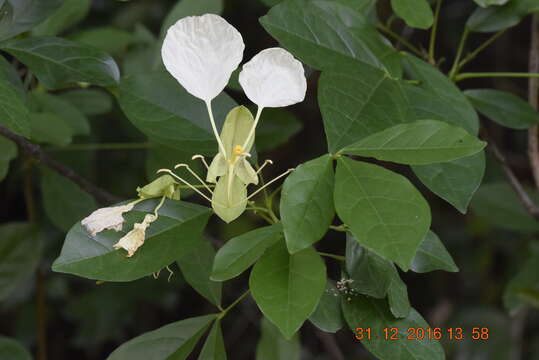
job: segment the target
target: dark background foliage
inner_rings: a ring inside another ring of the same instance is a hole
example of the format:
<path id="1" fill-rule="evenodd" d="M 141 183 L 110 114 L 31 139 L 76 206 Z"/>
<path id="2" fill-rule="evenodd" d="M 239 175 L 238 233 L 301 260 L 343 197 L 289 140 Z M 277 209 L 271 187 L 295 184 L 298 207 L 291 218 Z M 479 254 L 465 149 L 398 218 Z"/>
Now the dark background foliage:
<path id="1" fill-rule="evenodd" d="M 155 279 L 151 277 L 128 283 L 100 283 L 51 271 L 51 265 L 63 245 L 64 233 L 45 212 L 43 199 L 51 187 L 42 187 L 39 165 L 28 175 L 28 158 L 20 157 L 11 163 L 9 174 L 0 184 L 0 223 L 26 220 L 28 216 L 22 185 L 31 187 L 41 242 L 26 251 L 42 253 L 37 270 L 0 303 L 0 334 L 18 339 L 32 350 L 36 350 L 39 324 L 44 322 L 49 359 L 103 359 L 118 345 L 131 338 L 169 322 L 214 311 L 213 307 L 185 283 L 177 266 L 169 280 L 165 270 Z M 460 269 L 459 273 L 435 272 L 425 274 L 407 273 L 402 275 L 408 287 L 411 302 L 432 326 L 488 327 L 492 337 L 487 341 L 444 343 L 451 359 L 508 359 L 516 347 L 522 349 L 522 359 L 539 359 L 539 317 L 536 311 L 531 310 L 512 318 L 503 306 L 504 289 L 524 263 L 539 226 L 533 223 L 528 231 L 515 231 L 499 224 L 503 222 L 511 223 L 514 214 L 478 203 L 465 216 L 424 188 L 407 167 L 384 164 L 392 169 L 409 176 L 427 198 L 433 213 L 433 228 L 442 239 Z M 156 149 L 141 148 L 113 150 L 77 149 L 75 144 L 128 142 L 145 143 L 147 139 L 125 117 L 113 97 L 102 92 L 96 105 L 106 108 L 102 114 L 90 115 L 91 135 L 76 136 L 70 148 L 46 147 L 54 157 L 120 198 L 133 198 L 135 188 L 152 180 L 148 157 L 159 156 Z M 67 32 L 68 37 L 84 36 L 85 30 L 101 27 L 116 29 L 114 33 L 86 40 L 111 51 L 124 73 L 144 71 L 146 51 L 144 27 L 156 36 L 175 1 L 134 0 L 130 1 L 93 0 L 88 17 Z M 308 93 L 305 101 L 288 109 L 302 126 L 288 125 L 292 135 L 288 141 L 258 156 L 271 159 L 277 164 L 268 171 L 268 179 L 288 168 L 325 153 L 326 145 L 321 117 L 316 101 L 316 85 L 319 74 L 314 72 L 308 79 Z M 522 23 L 506 32 L 474 62 L 465 71 L 527 71 L 531 24 L 529 16 Z M 231 360 L 253 359 L 259 335 L 259 311 L 251 299 L 240 304 L 223 323 L 225 341 Z M 249 59 L 260 50 L 277 44 L 257 21 L 268 9 L 263 3 L 253 0 L 227 0 L 223 15 L 243 34 L 246 45 L 245 59 Z M 371 358 L 348 330 L 341 330 L 332 339 L 307 322 L 300 335 L 305 359 L 337 359 L 340 352 L 346 359 L 367 359 Z M 475 7 L 471 0 L 444 1 L 440 23 L 437 53 L 448 57 L 439 67 L 447 73 L 454 56 L 464 23 Z M 482 124 L 506 155 L 517 176 L 528 185 L 533 185 L 526 154 L 526 132 L 507 129 L 482 119 Z M 261 220 L 250 214 L 228 225 L 213 216 L 206 235 L 216 244 L 254 228 Z M 469 79 L 458 84 L 463 88 L 494 88 L 511 92 L 525 99 L 528 91 L 527 79 Z M 319 251 L 339 253 L 344 251 L 344 234 L 330 231 L 318 246 Z M 244 291 L 248 279 L 245 274 L 224 286 L 224 304 L 230 303 Z M 498 163 L 489 155 L 484 183 L 506 181 Z M 414 43 L 428 44 L 428 32 L 406 30 L 399 20 L 395 27 Z M 500 200 L 502 207 L 515 196 L 490 190 L 474 202 Z M 489 36 L 478 34 L 470 38 L 468 48 L 472 50 Z M 228 93 L 240 103 L 249 103 L 242 92 L 232 90 Z M 388 2 L 382 0 L 378 9 L 382 19 L 390 11 Z M 339 279 L 339 268 L 329 267 L 329 275 L 335 279 Z M 51 178 L 52 183 L 61 185 L 59 178 Z M 271 134 L 266 142 L 272 145 Z M 195 196 L 190 201 L 199 201 Z"/>

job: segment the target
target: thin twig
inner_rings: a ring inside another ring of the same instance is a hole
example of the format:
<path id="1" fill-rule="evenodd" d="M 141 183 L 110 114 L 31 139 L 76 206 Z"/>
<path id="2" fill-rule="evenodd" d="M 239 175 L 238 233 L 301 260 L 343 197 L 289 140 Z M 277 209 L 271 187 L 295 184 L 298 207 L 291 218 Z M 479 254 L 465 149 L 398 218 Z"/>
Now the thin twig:
<path id="1" fill-rule="evenodd" d="M 511 327 L 511 336 L 513 345 L 512 350 L 510 356 L 510 360 L 519 360 L 522 358 L 522 354 L 523 340 L 526 321 L 528 314 L 528 308 L 524 308 L 519 310 L 516 314 L 512 316 Z"/>
<path id="2" fill-rule="evenodd" d="M 72 169 L 53 159 L 37 145 L 30 142 L 25 138 L 14 133 L 5 127 L 0 125 L 0 134 L 13 141 L 19 146 L 20 150 L 32 158 L 37 160 L 48 167 L 77 184 L 82 190 L 90 194 L 101 204 L 110 204 L 123 200 L 109 193 L 93 184 L 76 173 Z"/>
<path id="3" fill-rule="evenodd" d="M 38 360 L 47 360 L 47 323 L 46 319 L 47 315 L 46 310 L 46 300 L 44 284 L 45 281 L 43 272 L 40 268 L 36 272 L 36 295 L 37 317 L 37 333 L 38 343 L 37 356 Z"/>
<path id="4" fill-rule="evenodd" d="M 539 143 L 538 138 L 539 126 L 531 126 L 528 131 L 528 153 L 530 164 L 537 189 L 539 187 Z M 539 15 L 537 14 L 533 16 L 531 35 L 531 46 L 529 60 L 529 71 L 533 73 L 539 73 Z M 539 79 L 535 78 L 529 78 L 529 102 L 537 111 L 539 108 Z"/>
<path id="5" fill-rule="evenodd" d="M 510 183 L 517 195 L 529 214 L 536 219 L 539 220 L 539 208 L 533 201 L 529 196 L 509 165 L 505 157 L 496 144 L 489 136 L 484 127 L 481 131 L 483 138 L 489 143 L 488 149 L 490 150 L 501 165 L 504 172 Z"/>
<path id="6" fill-rule="evenodd" d="M 431 31 L 430 35 L 429 48 L 429 54 L 428 59 L 431 64 L 431 65 L 435 66 L 436 64 L 435 54 L 436 42 L 437 33 L 439 20 L 439 15 L 440 13 L 442 0 L 436 0 L 436 4 L 434 16 L 434 20 Z"/>

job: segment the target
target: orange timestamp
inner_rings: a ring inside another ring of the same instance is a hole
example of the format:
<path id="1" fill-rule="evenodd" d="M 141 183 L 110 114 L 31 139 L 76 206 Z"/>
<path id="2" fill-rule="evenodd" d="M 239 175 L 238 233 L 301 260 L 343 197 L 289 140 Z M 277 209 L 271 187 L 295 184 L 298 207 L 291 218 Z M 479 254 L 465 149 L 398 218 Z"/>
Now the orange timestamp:
<path id="1" fill-rule="evenodd" d="M 414 327 L 404 328 L 388 327 L 379 329 L 365 328 L 359 327 L 354 329 L 355 338 L 361 341 L 375 339 L 390 340 L 452 340 L 456 341 L 465 340 L 482 340 L 484 341 L 489 339 L 489 329 L 486 327 L 481 327 L 463 328 L 459 327 L 443 328 L 428 328 Z"/>

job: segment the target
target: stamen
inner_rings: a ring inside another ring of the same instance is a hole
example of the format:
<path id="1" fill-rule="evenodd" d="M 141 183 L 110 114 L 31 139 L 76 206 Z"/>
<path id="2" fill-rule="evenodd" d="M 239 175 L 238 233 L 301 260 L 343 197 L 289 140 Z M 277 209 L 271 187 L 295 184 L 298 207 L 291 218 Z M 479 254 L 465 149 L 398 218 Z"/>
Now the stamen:
<path id="1" fill-rule="evenodd" d="M 167 282 L 170 282 L 170 280 L 174 274 L 174 273 L 170 268 L 169 266 L 166 266 L 166 268 L 169 272 L 169 276 L 168 277 Z"/>
<path id="2" fill-rule="evenodd" d="M 169 174 L 180 181 L 191 189 L 210 202 L 211 202 L 211 199 L 204 194 L 192 185 L 182 178 L 177 175 L 169 169 L 159 169 L 156 173 L 165 172 Z"/>
<path id="3" fill-rule="evenodd" d="M 185 164 L 181 163 L 183 164 L 179 164 L 175 165 L 175 169 L 176 169 L 180 167 L 185 167 L 210 193 L 211 194 L 213 194 L 213 192 L 203 180 L 188 166 L 190 165 Z"/>
<path id="4" fill-rule="evenodd" d="M 205 166 L 207 170 L 209 170 L 209 166 L 206 161 L 204 156 L 202 155 L 194 155 L 191 160 L 193 160 L 200 159 Z"/>
<path id="5" fill-rule="evenodd" d="M 269 164 L 269 165 L 273 165 L 273 161 L 269 159 L 265 160 L 264 162 L 256 172 L 257 175 L 261 172 L 263 168 Z"/>
<path id="6" fill-rule="evenodd" d="M 258 189 L 250 195 L 247 198 L 247 200 L 251 199 L 254 196 L 271 184 L 275 182 L 281 178 L 287 175 L 293 171 L 295 169 L 291 168 L 293 169 L 288 169 L 287 171 L 273 179 Z"/>
<path id="7" fill-rule="evenodd" d="M 239 156 L 243 154 L 244 152 L 244 150 L 242 146 L 238 145 L 235 145 L 233 151 L 235 156 Z"/>

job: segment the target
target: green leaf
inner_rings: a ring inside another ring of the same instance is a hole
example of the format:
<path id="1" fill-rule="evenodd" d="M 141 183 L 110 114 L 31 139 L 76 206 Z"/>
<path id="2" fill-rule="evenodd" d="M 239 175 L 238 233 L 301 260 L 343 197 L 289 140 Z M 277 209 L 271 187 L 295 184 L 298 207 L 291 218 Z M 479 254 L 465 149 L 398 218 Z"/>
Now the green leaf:
<path id="1" fill-rule="evenodd" d="M 187 283 L 193 287 L 196 291 L 216 306 L 220 306 L 221 302 L 222 288 L 222 284 L 211 280 L 210 277 L 215 256 L 215 250 L 211 244 L 207 239 L 201 239 L 196 247 L 193 248 L 192 251 L 180 258 L 177 262 Z"/>
<path id="2" fill-rule="evenodd" d="M 207 338 L 200 354 L 197 360 L 225 360 L 227 359 L 225 346 L 222 332 L 220 322 L 219 320 L 216 320 L 213 325 L 211 330 Z"/>
<path id="3" fill-rule="evenodd" d="M 406 22 L 407 25 L 413 28 L 428 29 L 433 25 L 434 17 L 430 4 L 425 0 L 391 0 L 391 5 L 395 13 Z"/>
<path id="4" fill-rule="evenodd" d="M 212 320 L 216 318 L 214 314 L 187 319 L 169 324 L 134 338 L 123 344 L 108 356 L 106 360 L 164 360 L 168 359 L 181 360 L 186 359 Z"/>
<path id="5" fill-rule="evenodd" d="M 319 81 L 318 99 L 328 142 L 329 151 L 334 153 L 364 137 L 383 130 L 393 125 L 406 122 L 407 102 L 399 82 L 389 77 L 387 73 L 368 66 L 359 66 L 354 69 L 344 69 L 340 72 L 323 71 Z"/>
<path id="6" fill-rule="evenodd" d="M 188 253 L 196 247 L 211 212 L 208 208 L 186 202 L 166 200 L 163 206 L 159 211 L 159 218 L 148 227 L 144 244 L 133 257 L 127 258 L 125 251 L 113 249 L 113 245 L 130 230 L 135 222 L 140 222 L 147 213 L 153 213 L 158 201 L 153 199 L 137 204 L 132 211 L 124 215 L 127 221 L 123 226 L 123 230 L 119 232 L 108 230 L 98 233 L 94 238 L 78 223 L 73 226 L 67 235 L 62 251 L 58 259 L 53 264 L 53 271 L 73 274 L 91 279 L 110 281 L 131 281 L 151 274 L 160 270 Z"/>
<path id="7" fill-rule="evenodd" d="M 363 338 L 362 343 L 367 349 L 371 353 L 381 360 L 445 360 L 445 355 L 442 347 L 437 340 L 431 340 L 426 337 L 422 340 L 410 340 L 406 338 L 409 328 L 431 328 L 417 311 L 412 309 L 406 318 L 396 319 L 388 309 L 388 305 L 386 300 L 379 300 L 363 296 L 355 296 L 348 300 L 343 298 L 342 304 L 344 316 L 351 330 L 359 327 L 371 329 L 371 339 Z M 393 340 L 385 339 L 384 329 L 388 329 L 388 334 L 391 335 L 390 328 L 398 328 L 398 340 Z"/>
<path id="8" fill-rule="evenodd" d="M 40 0 L 6 0 L 0 8 L 3 16 L 0 20 L 0 41 L 10 38 L 32 29 L 32 28 L 46 19 L 50 15 L 56 11 L 62 4 L 64 0 L 50 0 L 46 1 Z"/>
<path id="9" fill-rule="evenodd" d="M 396 271 L 389 289 L 388 294 L 388 301 L 391 313 L 396 318 L 404 318 L 408 317 L 412 308 L 408 296 L 408 292 L 407 287 L 403 280 L 400 277 Z"/>
<path id="10" fill-rule="evenodd" d="M 69 144 L 72 142 L 73 130 L 64 120 L 55 114 L 46 112 L 48 113 L 30 113 L 31 140 L 40 143 L 53 144 L 51 145 L 64 146 Z"/>
<path id="11" fill-rule="evenodd" d="M 409 106 L 408 121 L 430 119 L 444 121 L 463 128 L 473 135 L 478 134 L 479 124 L 479 119 L 471 103 L 453 82 L 436 68 L 424 61 L 412 55 L 404 54 L 402 57 L 405 70 L 410 77 L 420 82 L 420 86 L 414 86 L 407 84 L 403 84 L 402 86 L 408 98 Z"/>
<path id="12" fill-rule="evenodd" d="M 482 181 L 485 170 L 485 155 L 483 151 L 475 155 L 443 163 L 426 165 L 413 166 L 412 169 L 414 173 L 421 181 L 426 186 L 434 193 L 452 205 L 459 211 L 465 215 L 469 204 Z"/>
<path id="13" fill-rule="evenodd" d="M 527 15 L 539 11 L 539 3 L 535 0 L 512 0 L 503 6 L 493 6 L 486 8 L 479 8 L 471 15 L 466 24 L 467 28 L 474 32 L 494 32 L 509 28 L 517 24 Z"/>
<path id="14" fill-rule="evenodd" d="M 120 54 L 126 51 L 128 46 L 133 43 L 135 39 L 132 33 L 127 31 L 108 26 L 103 26 L 84 30 L 76 33 L 70 36 L 70 40 L 87 45 L 91 46 L 111 54 Z"/>
<path id="15" fill-rule="evenodd" d="M 78 108 L 67 101 L 58 96 L 43 92 L 33 92 L 31 95 L 31 101 L 38 107 L 38 111 L 48 113 L 54 114 L 63 120 L 66 125 L 70 128 L 73 135 L 88 135 L 90 132 L 90 126 L 86 117 Z"/>
<path id="16" fill-rule="evenodd" d="M 36 36 L 54 36 L 59 34 L 72 27 L 82 21 L 87 15 L 89 13 L 91 2 L 90 0 L 64 0 L 62 6 L 58 9 L 43 22 L 33 29 L 32 33 Z"/>
<path id="17" fill-rule="evenodd" d="M 480 151 L 485 147 L 486 143 L 478 140 L 475 136 L 471 136 L 463 129 L 444 122 L 433 120 L 421 120 L 410 123 L 397 125 L 369 136 L 343 149 L 343 153 L 375 158 L 381 160 L 413 165 L 421 165 L 448 161 L 472 155 Z"/>
<path id="18" fill-rule="evenodd" d="M 80 189 L 80 187 L 68 179 L 46 168 L 41 168 L 41 187 L 45 212 L 54 225 L 64 232 L 68 232 L 73 225 L 96 209 L 97 206 L 92 196 Z"/>
<path id="19" fill-rule="evenodd" d="M 21 344 L 17 341 L 6 337 L 0 336 L 0 358 L 8 360 L 32 360 L 32 357 L 29 351 Z"/>
<path id="20" fill-rule="evenodd" d="M 284 183 L 280 203 L 280 211 L 286 242 L 289 252 L 293 254 L 314 244 L 324 236 L 335 215 L 333 200 L 334 176 L 332 158 L 328 155 L 323 156 L 300 165 L 288 176 Z"/>
<path id="21" fill-rule="evenodd" d="M 519 97 L 507 92 L 491 89 L 477 89 L 475 90 L 468 90 L 464 92 L 477 110 L 480 113 L 503 126 L 515 129 L 525 129 L 531 126 L 539 124 L 539 114 L 530 104 Z"/>
<path id="22" fill-rule="evenodd" d="M 326 332 L 335 333 L 341 329 L 344 325 L 344 320 L 341 308 L 341 295 L 337 289 L 333 281 L 327 280 L 326 288 L 314 313 L 309 317 L 309 321 L 313 323 L 318 328 Z"/>
<path id="23" fill-rule="evenodd" d="M 289 340 L 284 338 L 279 331 L 280 330 L 264 317 L 261 320 L 261 337 L 256 348 L 256 360 L 273 360 L 277 359 L 296 360 L 300 360 L 301 348 L 298 334 L 296 334 Z"/>
<path id="24" fill-rule="evenodd" d="M 410 121 L 428 118 L 435 120 L 444 121 L 463 128 L 473 135 L 477 134 L 479 126 L 479 120 L 477 114 L 469 101 L 457 87 L 443 74 L 429 64 L 411 55 L 404 55 L 403 59 L 406 71 L 412 78 L 421 81 L 421 86 L 403 85 L 409 101 L 409 113 Z M 480 184 L 485 170 L 485 158 L 482 152 L 469 157 L 455 160 L 446 163 L 412 166 L 414 173 L 418 176 L 425 186 L 455 207 L 464 214 L 470 201 Z"/>
<path id="25" fill-rule="evenodd" d="M 18 74 L 12 66 L 8 63 L 4 57 L 0 57 L 0 124 L 8 128 L 18 134 L 27 137 L 30 135 L 30 123 L 28 115 L 28 110 L 25 103 L 25 91 Z"/>
<path id="26" fill-rule="evenodd" d="M 284 0 L 260 0 L 262 3 L 269 7 L 272 7 L 282 2 Z"/>
<path id="27" fill-rule="evenodd" d="M 404 271 L 408 270 L 418 247 L 430 227 L 431 218 L 429 205 L 416 188 L 403 176 L 390 171 L 382 167 L 341 157 L 338 161 L 335 188 L 335 207 L 340 218 L 349 227 L 360 244 L 373 251 L 384 258 L 396 262 Z"/>
<path id="28" fill-rule="evenodd" d="M 397 272 L 392 262 L 388 261 L 371 251 L 361 246 L 357 239 L 353 236 L 347 233 L 346 250 L 346 267 L 349 278 L 347 288 L 354 294 L 362 294 L 378 298 L 384 298 L 387 294 L 394 277 L 398 276 Z"/>
<path id="29" fill-rule="evenodd" d="M 98 89 L 74 89 L 61 93 L 59 96 L 68 101 L 84 114 L 88 116 L 105 114 L 111 111 L 113 106 L 112 100 L 109 94 Z"/>
<path id="30" fill-rule="evenodd" d="M 119 104 L 131 122 L 140 130 L 153 140 L 163 145 L 181 150 L 190 149 L 191 154 L 215 155 L 218 149 L 216 141 L 211 131 L 211 127 L 206 108 L 203 102 L 187 93 L 167 72 L 156 72 L 130 76 L 123 79 L 120 85 Z M 228 113 L 235 105 L 233 100 L 227 95 L 223 93 L 212 101 L 213 112 L 219 128 Z"/>
<path id="31" fill-rule="evenodd" d="M 539 253 L 535 252 L 523 263 L 518 273 L 511 280 L 507 285 L 503 295 L 503 299 L 505 307 L 510 313 L 515 314 L 527 304 L 521 296 L 522 293 L 528 289 L 537 289 L 539 284 L 539 272 L 537 271 L 539 268 Z"/>
<path id="32" fill-rule="evenodd" d="M 264 152 L 272 150 L 287 142 L 291 138 L 297 134 L 301 130 L 303 126 L 299 119 L 293 113 L 281 108 L 268 108 L 263 110 L 262 121 L 258 126 L 256 130 L 256 147 L 258 152 Z"/>
<path id="33" fill-rule="evenodd" d="M 288 253 L 284 242 L 280 242 L 269 249 L 255 265 L 250 276 L 249 284 L 252 295 L 263 314 L 274 324 L 278 327 L 281 332 L 287 339 L 291 339 L 307 318 L 314 312 L 324 290 L 326 282 L 326 271 L 325 264 L 313 248 L 308 248 L 292 255 Z"/>
<path id="34" fill-rule="evenodd" d="M 18 222 L 0 224 L 0 301 L 6 298 L 17 286 L 26 281 L 33 273 L 38 265 L 41 253 L 41 242 L 37 234 L 35 227 L 28 223 Z"/>
<path id="35" fill-rule="evenodd" d="M 4 137 L 0 137 L 0 181 L 2 181 L 8 173 L 10 161 L 16 158 L 18 154 L 18 149 L 16 145 L 10 140 Z"/>
<path id="36" fill-rule="evenodd" d="M 509 2 L 509 0 L 474 0 L 476 4 L 482 7 L 497 6 L 505 5 L 505 4 Z"/>
<path id="37" fill-rule="evenodd" d="M 452 258 L 437 235 L 433 232 L 429 231 L 420 245 L 411 266 L 411 270 L 417 273 L 424 273 L 438 270 L 442 270 L 450 272 L 458 272 L 459 270 Z"/>
<path id="38" fill-rule="evenodd" d="M 397 77 L 401 75 L 401 67 L 394 55 L 396 51 L 382 39 L 376 30 L 364 16 L 350 8 L 334 1 L 308 0 L 292 0 L 283 2 L 273 8 L 264 16 L 260 20 L 262 25 L 277 41 L 305 63 L 317 69 L 324 70 L 337 68 L 344 62 L 351 63 L 356 67 L 362 67 L 368 65 L 386 70 Z"/>
<path id="39" fill-rule="evenodd" d="M 521 232 L 534 232 L 539 231 L 539 222 L 530 215 L 517 197 L 512 187 L 506 183 L 490 183 L 482 185 L 476 194 L 471 204 L 471 207 L 474 213 L 495 228 L 501 228 Z M 531 190 L 530 197 L 537 203 L 539 200 L 539 196 L 535 190 Z"/>
<path id="40" fill-rule="evenodd" d="M 280 223 L 268 226 L 259 228 L 248 232 L 227 241 L 218 251 L 215 258 L 211 275 L 211 279 L 217 281 L 224 281 L 236 277 L 257 261 L 269 247 L 274 245 L 278 241 L 282 239 L 282 227 Z"/>
<path id="41" fill-rule="evenodd" d="M 45 88 L 55 89 L 67 84 L 78 82 L 84 82 L 101 86 L 116 86 L 119 79 L 119 70 L 113 59 L 107 54 L 91 47 L 55 37 L 31 37 L 31 38 L 11 40 L 0 44 L 0 48 L 14 56 L 28 67 L 36 76 Z"/>

